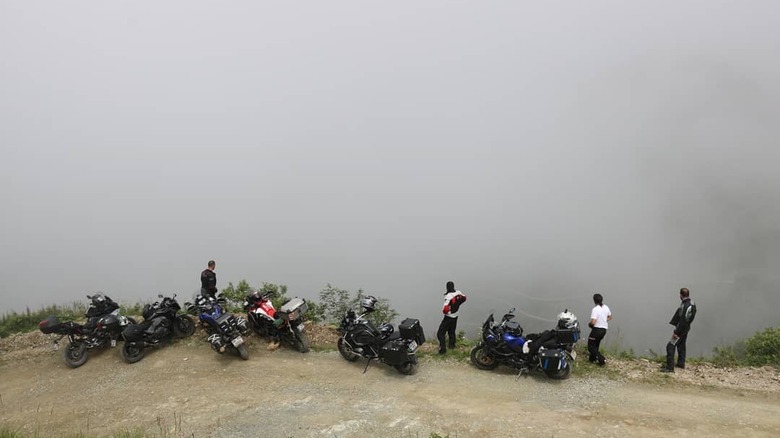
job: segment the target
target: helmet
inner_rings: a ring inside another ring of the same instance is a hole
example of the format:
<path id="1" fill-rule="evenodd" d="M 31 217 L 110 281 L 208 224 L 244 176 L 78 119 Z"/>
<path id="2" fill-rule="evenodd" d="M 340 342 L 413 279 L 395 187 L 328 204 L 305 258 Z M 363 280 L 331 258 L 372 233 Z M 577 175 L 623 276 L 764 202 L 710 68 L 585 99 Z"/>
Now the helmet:
<path id="1" fill-rule="evenodd" d="M 103 294 L 99 292 L 91 296 L 91 301 L 93 305 L 97 307 L 102 305 L 106 302 L 106 298 Z"/>
<path id="2" fill-rule="evenodd" d="M 573 329 L 579 326 L 575 315 L 567 310 L 564 310 L 564 312 L 560 313 L 557 318 L 558 320 L 558 328 L 563 329 Z"/>
<path id="3" fill-rule="evenodd" d="M 375 304 L 377 303 L 377 299 L 375 297 L 371 296 L 365 296 L 361 301 L 361 307 L 366 311 L 371 311 L 375 310 Z"/>

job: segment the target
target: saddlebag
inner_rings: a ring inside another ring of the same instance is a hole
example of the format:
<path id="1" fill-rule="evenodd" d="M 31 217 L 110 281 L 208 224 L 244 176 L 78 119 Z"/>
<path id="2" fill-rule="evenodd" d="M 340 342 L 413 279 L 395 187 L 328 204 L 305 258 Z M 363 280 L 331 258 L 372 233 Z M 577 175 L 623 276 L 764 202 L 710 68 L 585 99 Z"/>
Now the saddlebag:
<path id="1" fill-rule="evenodd" d="M 287 316 L 283 317 L 289 321 L 293 321 L 297 320 L 307 312 L 308 306 L 305 300 L 296 297 L 283 304 L 279 310 L 281 312 Z"/>
<path id="2" fill-rule="evenodd" d="M 542 369 L 546 371 L 551 370 L 555 370 L 560 369 L 565 359 L 565 355 L 564 350 L 556 349 L 545 349 L 539 351 L 539 357 Z"/>
<path id="3" fill-rule="evenodd" d="M 57 316 L 49 316 L 44 320 L 39 323 L 39 328 L 42 333 L 46 334 L 50 334 L 54 333 L 59 334 L 65 334 L 65 325 L 61 324 Z"/>
<path id="4" fill-rule="evenodd" d="M 399 330 L 402 338 L 407 339 L 414 340 L 418 345 L 422 345 L 425 341 L 425 336 L 421 325 L 419 319 L 407 318 L 403 320 L 399 326 Z"/>
<path id="5" fill-rule="evenodd" d="M 123 330 L 122 335 L 125 341 L 139 341 L 143 339 L 144 327 L 140 324 L 130 324 Z"/>
<path id="6" fill-rule="evenodd" d="M 409 361 L 409 353 L 406 344 L 403 342 L 396 341 L 394 342 L 388 342 L 382 347 L 379 355 L 383 362 L 392 366 L 401 365 Z"/>
<path id="7" fill-rule="evenodd" d="M 558 344 L 574 344 L 579 340 L 580 336 L 580 329 L 556 329 L 556 340 Z"/>

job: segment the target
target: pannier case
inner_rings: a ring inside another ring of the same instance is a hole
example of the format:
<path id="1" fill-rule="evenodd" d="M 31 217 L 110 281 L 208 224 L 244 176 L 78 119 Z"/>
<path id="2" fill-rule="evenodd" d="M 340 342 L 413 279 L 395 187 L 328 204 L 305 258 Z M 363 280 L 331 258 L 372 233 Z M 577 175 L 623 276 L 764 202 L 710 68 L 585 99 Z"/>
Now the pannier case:
<path id="1" fill-rule="evenodd" d="M 142 339 L 143 335 L 144 329 L 141 324 L 131 324 L 126 327 L 122 333 L 122 335 L 125 341 L 134 341 Z"/>
<path id="2" fill-rule="evenodd" d="M 557 329 L 556 334 L 557 342 L 560 344 L 572 344 L 577 342 L 580 337 L 580 333 L 579 329 L 574 330 L 570 329 Z"/>
<path id="3" fill-rule="evenodd" d="M 62 330 L 62 326 L 57 316 L 49 316 L 44 320 L 39 323 L 39 328 L 42 333 L 47 334 L 56 333 Z"/>
<path id="4" fill-rule="evenodd" d="M 539 356 L 542 368 L 545 370 L 556 370 L 560 368 L 561 362 L 564 358 L 564 351 L 559 349 L 547 349 L 539 351 Z"/>
<path id="5" fill-rule="evenodd" d="M 385 363 L 389 365 L 400 365 L 408 361 L 408 353 L 406 345 L 401 342 L 390 342 L 382 347 L 380 355 Z"/>
<path id="6" fill-rule="evenodd" d="M 418 346 L 423 344 L 425 341 L 425 337 L 422 326 L 421 327 L 420 322 L 418 319 L 408 318 L 403 320 L 399 326 L 399 330 L 402 338 L 415 340 L 417 342 Z"/>

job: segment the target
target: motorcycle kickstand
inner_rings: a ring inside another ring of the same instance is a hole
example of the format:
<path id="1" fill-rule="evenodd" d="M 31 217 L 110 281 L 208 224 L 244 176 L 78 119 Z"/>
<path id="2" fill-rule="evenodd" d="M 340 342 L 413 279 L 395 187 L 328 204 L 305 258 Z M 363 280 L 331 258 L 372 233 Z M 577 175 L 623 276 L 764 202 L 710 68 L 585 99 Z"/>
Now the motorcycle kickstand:
<path id="1" fill-rule="evenodd" d="M 526 375 L 531 371 L 527 368 L 521 368 L 518 375 L 516 376 L 515 381 L 518 381 L 520 377 L 522 377 L 525 373 Z"/>
<path id="2" fill-rule="evenodd" d="M 369 366 L 372 359 L 373 358 L 368 358 L 366 365 L 363 371 L 363 373 L 364 375 L 367 370 L 368 366 Z"/>

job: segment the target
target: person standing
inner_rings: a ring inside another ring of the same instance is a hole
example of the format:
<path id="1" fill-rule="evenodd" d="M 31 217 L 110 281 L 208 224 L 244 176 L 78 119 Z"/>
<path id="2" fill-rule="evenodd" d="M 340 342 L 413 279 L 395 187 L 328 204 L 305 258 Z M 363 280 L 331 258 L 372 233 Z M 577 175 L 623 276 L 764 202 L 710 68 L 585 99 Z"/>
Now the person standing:
<path id="1" fill-rule="evenodd" d="M 696 315 L 697 309 L 695 303 L 691 301 L 689 289 L 685 288 L 681 288 L 679 294 L 681 303 L 675 312 L 670 324 L 675 327 L 671 338 L 667 345 L 667 354 L 666 363 L 661 369 L 662 372 L 674 372 L 674 366 L 683 369 L 685 368 L 686 350 L 687 337 L 692 323 Z M 676 364 L 674 361 L 675 348 L 677 351 L 678 356 Z"/>
<path id="2" fill-rule="evenodd" d="M 591 330 L 588 340 L 589 362 L 593 363 L 596 362 L 603 367 L 606 363 L 606 359 L 599 351 L 601 342 L 605 336 L 608 328 L 608 321 L 612 320 L 612 315 L 608 306 L 603 303 L 603 296 L 597 293 L 593 295 L 593 299 L 595 306 L 592 310 L 590 320 L 588 324 Z"/>
<path id="3" fill-rule="evenodd" d="M 200 277 L 201 279 L 201 294 L 205 297 L 210 297 L 214 298 L 217 294 L 218 290 L 216 286 L 217 282 L 216 275 L 214 272 L 215 268 L 215 260 L 210 260 L 207 265 L 207 269 L 202 272 Z"/>
<path id="4" fill-rule="evenodd" d="M 447 347 L 445 340 L 445 336 L 449 335 L 449 348 L 454 350 L 456 341 L 456 334 L 457 320 L 459 308 L 467 299 L 466 295 L 455 289 L 454 284 L 451 280 L 446 283 L 446 291 L 444 295 L 444 304 L 442 310 L 444 317 L 437 331 L 437 337 L 440 345 L 439 354 L 445 354 Z"/>

